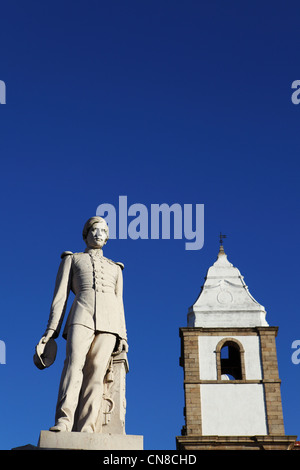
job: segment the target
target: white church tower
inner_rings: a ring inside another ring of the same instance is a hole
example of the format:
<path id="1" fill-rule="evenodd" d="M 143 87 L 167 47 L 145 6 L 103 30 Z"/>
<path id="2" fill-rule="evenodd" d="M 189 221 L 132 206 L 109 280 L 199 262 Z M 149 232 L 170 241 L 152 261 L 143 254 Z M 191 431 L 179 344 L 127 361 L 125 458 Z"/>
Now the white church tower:
<path id="1" fill-rule="evenodd" d="M 184 370 L 185 424 L 182 430 L 182 435 L 176 437 L 177 449 L 182 450 L 247 449 L 291 449 L 297 436 L 285 436 L 284 430 L 275 338 L 279 328 L 267 325 L 265 308 L 252 297 L 239 270 L 228 261 L 221 239 L 220 249 L 216 262 L 209 268 L 199 296 L 188 312 L 188 326 L 180 329 L 181 345 L 181 354 L 180 363 Z"/>

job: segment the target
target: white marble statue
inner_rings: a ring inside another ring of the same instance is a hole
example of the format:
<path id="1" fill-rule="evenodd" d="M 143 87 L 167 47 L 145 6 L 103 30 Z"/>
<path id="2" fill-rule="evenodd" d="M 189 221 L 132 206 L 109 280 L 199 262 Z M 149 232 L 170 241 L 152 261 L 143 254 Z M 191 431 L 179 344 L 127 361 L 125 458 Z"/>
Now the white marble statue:
<path id="1" fill-rule="evenodd" d="M 101 432 L 99 415 L 106 412 L 101 409 L 105 392 L 105 377 L 112 363 L 112 358 L 118 353 L 126 353 L 128 349 L 123 302 L 123 279 L 122 274 L 123 264 L 114 262 L 103 256 L 102 248 L 107 242 L 109 235 L 108 227 L 104 219 L 100 217 L 92 217 L 86 223 L 83 230 L 83 237 L 87 246 L 84 252 L 80 253 L 64 252 L 57 276 L 52 304 L 47 329 L 39 344 L 45 346 L 59 335 L 65 312 L 70 290 L 76 295 L 69 313 L 63 333 L 63 337 L 67 340 L 66 349 L 66 357 L 60 383 L 56 410 L 55 425 L 49 431 Z"/>

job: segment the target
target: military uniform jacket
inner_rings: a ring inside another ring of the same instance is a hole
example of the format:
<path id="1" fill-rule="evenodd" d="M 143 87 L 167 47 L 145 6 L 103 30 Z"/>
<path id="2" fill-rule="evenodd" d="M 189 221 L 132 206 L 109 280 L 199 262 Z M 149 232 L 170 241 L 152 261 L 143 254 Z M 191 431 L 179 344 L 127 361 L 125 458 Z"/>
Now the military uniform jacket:
<path id="1" fill-rule="evenodd" d="M 65 313 L 70 290 L 76 295 L 71 307 L 63 333 L 63 338 L 67 337 L 68 327 L 73 324 L 80 324 L 97 331 L 113 333 L 123 339 L 127 339 L 123 302 L 123 279 L 122 274 L 123 264 L 114 262 L 104 257 L 101 250 L 95 249 L 87 249 L 82 253 L 63 252 L 57 276 L 47 329 L 54 330 L 54 338 L 59 335 Z"/>

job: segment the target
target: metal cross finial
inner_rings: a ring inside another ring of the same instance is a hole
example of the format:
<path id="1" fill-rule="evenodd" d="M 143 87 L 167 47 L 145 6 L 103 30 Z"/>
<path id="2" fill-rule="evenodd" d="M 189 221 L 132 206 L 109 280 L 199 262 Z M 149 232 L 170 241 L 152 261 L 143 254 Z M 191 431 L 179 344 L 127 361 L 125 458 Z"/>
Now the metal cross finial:
<path id="1" fill-rule="evenodd" d="M 228 235 L 225 235 L 220 232 L 220 245 L 223 245 L 223 239 L 228 237 L 226 236 Z"/>

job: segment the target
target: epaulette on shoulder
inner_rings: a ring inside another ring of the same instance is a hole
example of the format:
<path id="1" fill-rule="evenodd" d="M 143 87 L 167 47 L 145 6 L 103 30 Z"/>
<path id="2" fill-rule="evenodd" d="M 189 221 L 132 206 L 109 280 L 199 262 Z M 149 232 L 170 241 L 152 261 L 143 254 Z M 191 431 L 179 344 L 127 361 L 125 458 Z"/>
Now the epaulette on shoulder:
<path id="1" fill-rule="evenodd" d="M 122 270 L 124 269 L 124 265 L 123 263 L 114 261 L 108 258 L 105 258 L 108 262 L 112 264 L 116 264 L 120 266 Z"/>
<path id="2" fill-rule="evenodd" d="M 61 255 L 62 260 L 64 257 L 69 255 L 73 255 L 73 252 L 69 251 L 64 251 Z"/>
<path id="3" fill-rule="evenodd" d="M 116 262 L 114 263 L 120 266 L 123 271 L 124 268 L 124 264 L 120 262 Z"/>

